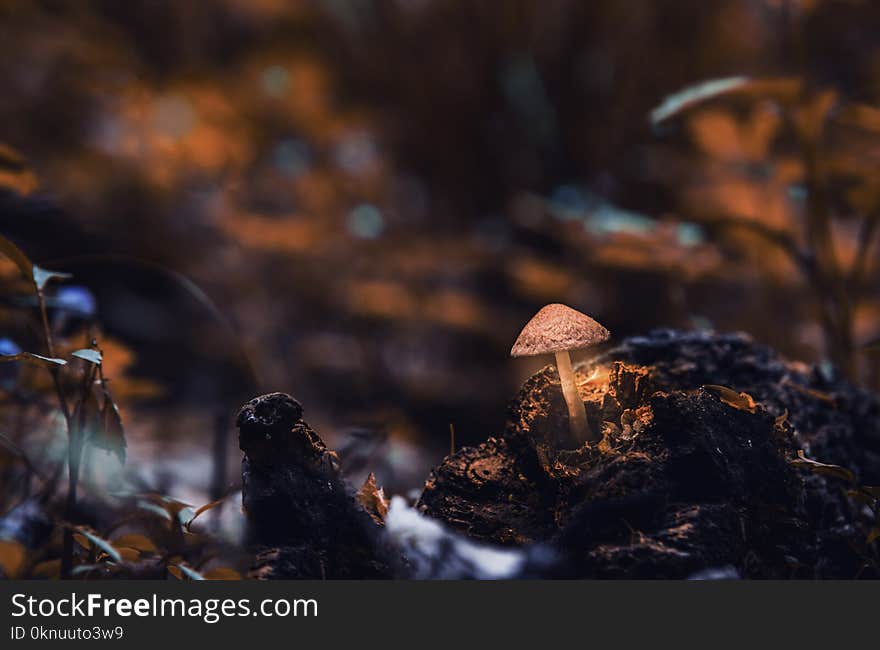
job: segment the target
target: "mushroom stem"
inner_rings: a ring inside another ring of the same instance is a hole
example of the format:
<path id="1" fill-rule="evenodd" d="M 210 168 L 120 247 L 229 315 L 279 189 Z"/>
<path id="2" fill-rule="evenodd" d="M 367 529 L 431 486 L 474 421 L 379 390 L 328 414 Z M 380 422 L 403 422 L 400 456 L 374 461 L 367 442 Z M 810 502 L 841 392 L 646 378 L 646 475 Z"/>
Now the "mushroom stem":
<path id="1" fill-rule="evenodd" d="M 569 352 L 565 350 L 555 352 L 556 363 L 561 383 L 562 391 L 568 408 L 570 429 L 573 439 L 582 444 L 591 440 L 593 436 L 587 422 L 584 404 L 579 394 L 575 381 L 574 373 Z"/>

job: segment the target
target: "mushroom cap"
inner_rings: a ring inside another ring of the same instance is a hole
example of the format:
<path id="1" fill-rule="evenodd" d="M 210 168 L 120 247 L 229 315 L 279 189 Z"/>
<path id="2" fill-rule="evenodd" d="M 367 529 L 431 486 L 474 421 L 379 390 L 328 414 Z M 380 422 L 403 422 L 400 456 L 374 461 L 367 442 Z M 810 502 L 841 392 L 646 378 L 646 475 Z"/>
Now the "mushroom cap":
<path id="1" fill-rule="evenodd" d="M 607 340 L 611 334 L 606 328 L 590 317 L 563 304 L 554 303 L 544 306 L 523 328 L 511 350 L 511 356 L 516 357 L 537 355 L 566 350 L 573 350 L 588 347 Z"/>

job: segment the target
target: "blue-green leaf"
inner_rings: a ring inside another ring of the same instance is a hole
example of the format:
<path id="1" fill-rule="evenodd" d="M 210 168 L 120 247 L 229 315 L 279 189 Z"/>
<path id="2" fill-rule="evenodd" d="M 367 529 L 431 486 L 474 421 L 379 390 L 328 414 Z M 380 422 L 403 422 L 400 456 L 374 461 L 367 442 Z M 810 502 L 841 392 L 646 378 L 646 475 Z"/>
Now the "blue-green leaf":
<path id="1" fill-rule="evenodd" d="M 799 94 L 801 86 L 800 80 L 789 78 L 751 78 L 747 76 L 734 76 L 706 81 L 688 87 L 665 98 L 661 105 L 650 112 L 650 121 L 654 126 L 692 107 L 714 98 L 733 93 L 743 93 L 785 101 L 789 101 Z"/>
<path id="2" fill-rule="evenodd" d="M 27 361 L 43 365 L 56 365 L 61 366 L 66 365 L 67 362 L 63 359 L 44 356 L 28 352 L 22 352 L 12 355 L 0 355 L 0 362 Z"/>
<path id="3" fill-rule="evenodd" d="M 72 356 L 79 358 L 94 364 L 99 365 L 102 363 L 102 355 L 100 351 L 92 349 L 80 349 L 71 353 Z"/>
<path id="4" fill-rule="evenodd" d="M 72 277 L 71 274 L 44 269 L 36 265 L 33 265 L 32 272 L 33 281 L 38 291 L 42 291 L 51 279 L 67 279 Z"/>

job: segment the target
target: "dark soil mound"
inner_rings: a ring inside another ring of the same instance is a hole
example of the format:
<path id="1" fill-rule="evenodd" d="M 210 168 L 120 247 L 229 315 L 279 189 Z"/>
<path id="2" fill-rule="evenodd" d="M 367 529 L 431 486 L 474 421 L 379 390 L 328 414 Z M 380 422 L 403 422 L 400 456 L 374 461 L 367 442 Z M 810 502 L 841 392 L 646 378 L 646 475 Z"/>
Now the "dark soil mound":
<path id="1" fill-rule="evenodd" d="M 840 379 L 783 359 L 745 336 L 659 331 L 627 341 L 604 355 L 576 369 L 590 424 L 605 434 L 601 445 L 567 450 L 567 414 L 554 368 L 549 365 L 529 379 L 511 405 L 508 424 L 501 436 L 449 456 L 430 476 L 419 505 L 422 511 L 474 539 L 504 545 L 550 542 L 566 558 L 573 576 L 681 578 L 722 566 L 728 574 L 756 578 L 877 576 L 875 551 L 864 542 L 875 521 L 865 494 L 848 497 L 847 489 L 880 483 L 880 400 Z M 840 465 L 852 471 L 852 481 L 840 470 L 820 468 L 817 474 L 795 459 L 800 449 L 810 458 Z"/>

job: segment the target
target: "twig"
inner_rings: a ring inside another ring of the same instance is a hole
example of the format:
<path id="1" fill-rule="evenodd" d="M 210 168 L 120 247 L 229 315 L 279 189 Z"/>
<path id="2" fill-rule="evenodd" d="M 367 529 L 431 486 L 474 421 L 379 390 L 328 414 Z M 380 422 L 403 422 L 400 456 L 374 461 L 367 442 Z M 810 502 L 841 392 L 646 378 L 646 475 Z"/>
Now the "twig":
<path id="1" fill-rule="evenodd" d="M 94 365 L 89 364 L 84 374 L 81 396 L 74 413 L 73 426 L 70 430 L 68 449 L 68 491 L 65 509 L 65 519 L 72 522 L 76 509 L 77 503 L 77 492 L 85 430 L 85 404 L 92 389 L 96 371 Z M 73 548 L 73 532 L 69 528 L 65 530 L 61 574 L 62 578 L 69 577 L 72 570 Z"/>
<path id="2" fill-rule="evenodd" d="M 70 521 L 76 508 L 76 484 L 78 477 L 78 461 L 74 464 L 74 459 L 77 454 L 77 442 L 69 408 L 60 379 L 60 370 L 56 367 L 49 368 L 58 399 L 60 408 L 65 420 L 68 436 L 68 462 L 69 486 L 65 509 L 65 518 Z M 48 356 L 55 357 L 55 348 L 48 320 L 45 297 L 42 289 L 37 288 L 36 293 Z M 71 576 L 73 562 L 73 533 L 69 528 L 65 528 L 63 535 L 63 548 L 60 574 L 63 579 Z"/>
<path id="3" fill-rule="evenodd" d="M 450 455 L 455 454 L 455 433 L 454 424 L 450 422 L 449 426 L 450 438 Z"/>

